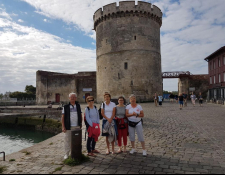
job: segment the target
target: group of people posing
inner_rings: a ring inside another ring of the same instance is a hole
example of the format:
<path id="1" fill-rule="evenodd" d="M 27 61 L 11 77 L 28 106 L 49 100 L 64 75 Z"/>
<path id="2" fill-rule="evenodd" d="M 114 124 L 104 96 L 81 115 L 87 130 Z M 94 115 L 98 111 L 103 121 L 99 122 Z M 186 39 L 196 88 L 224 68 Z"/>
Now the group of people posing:
<path id="1" fill-rule="evenodd" d="M 126 106 L 125 103 L 125 98 L 121 96 L 118 99 L 118 105 L 112 102 L 111 101 L 111 96 L 108 92 L 104 96 L 104 103 L 102 103 L 100 112 L 94 104 L 95 100 L 93 96 L 89 96 L 86 100 L 88 104 L 87 108 L 85 110 L 85 115 L 84 119 L 88 134 L 87 146 L 88 156 L 96 157 L 99 152 L 96 148 L 96 143 L 100 135 L 100 122 L 102 118 L 102 136 L 106 138 L 106 144 L 107 146 L 106 155 L 112 154 L 127 153 L 127 149 L 128 135 L 131 142 L 132 148 L 129 154 L 133 154 L 136 152 L 135 147 L 135 136 L 137 132 L 139 142 L 141 142 L 143 150 L 143 156 L 147 156 L 147 152 L 145 148 L 145 143 L 143 131 L 143 121 L 144 113 L 142 107 L 136 103 L 136 95 L 131 95 L 129 99 L 130 100 L 130 104 Z M 65 155 L 64 159 L 67 159 L 71 150 L 71 131 L 82 128 L 82 114 L 80 105 L 76 102 L 77 96 L 74 92 L 69 95 L 70 100 L 70 104 L 64 106 L 62 113 L 62 130 L 65 134 L 64 143 L 65 141 Z M 119 149 L 115 153 L 115 146 L 118 142 Z M 112 146 L 112 151 L 110 150 L 110 146 Z"/>

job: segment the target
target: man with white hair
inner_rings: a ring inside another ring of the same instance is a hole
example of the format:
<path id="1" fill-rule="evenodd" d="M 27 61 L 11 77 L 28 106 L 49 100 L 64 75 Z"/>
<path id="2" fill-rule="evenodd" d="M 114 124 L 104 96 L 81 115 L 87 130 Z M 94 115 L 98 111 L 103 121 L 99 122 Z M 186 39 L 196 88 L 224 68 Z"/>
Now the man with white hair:
<path id="1" fill-rule="evenodd" d="M 64 144 L 66 156 L 65 154 L 64 159 L 68 159 L 69 155 L 71 151 L 71 131 L 82 128 L 82 114 L 80 105 L 77 101 L 76 103 L 77 97 L 76 93 L 70 93 L 69 96 L 70 102 L 69 104 L 64 106 L 63 108 L 62 115 L 62 131 L 65 133 Z"/>

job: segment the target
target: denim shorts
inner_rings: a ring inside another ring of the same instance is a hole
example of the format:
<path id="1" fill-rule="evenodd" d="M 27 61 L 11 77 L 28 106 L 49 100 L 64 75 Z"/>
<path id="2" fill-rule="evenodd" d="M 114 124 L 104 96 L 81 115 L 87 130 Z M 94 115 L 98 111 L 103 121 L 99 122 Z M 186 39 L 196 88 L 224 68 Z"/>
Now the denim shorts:
<path id="1" fill-rule="evenodd" d="M 179 104 L 182 105 L 184 104 L 183 101 L 179 101 Z"/>

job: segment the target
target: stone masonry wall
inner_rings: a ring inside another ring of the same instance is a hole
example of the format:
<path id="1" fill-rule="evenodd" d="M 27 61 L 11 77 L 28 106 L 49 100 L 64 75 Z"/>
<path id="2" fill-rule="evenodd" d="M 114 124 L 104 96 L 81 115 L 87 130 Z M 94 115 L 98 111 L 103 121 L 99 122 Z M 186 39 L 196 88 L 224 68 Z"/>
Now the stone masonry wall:
<path id="1" fill-rule="evenodd" d="M 152 9 L 151 3 L 139 2 L 136 6 L 134 1 L 129 1 L 125 2 L 120 2 L 118 8 L 115 3 L 103 7 L 103 12 L 101 8 L 95 13 L 94 17 L 97 40 L 97 94 L 98 102 L 103 101 L 103 94 L 106 92 L 110 92 L 113 98 L 123 95 L 128 98 L 130 94 L 134 94 L 144 101 L 148 101 L 153 100 L 153 94 L 156 92 L 162 94 L 161 57 L 160 44 L 160 29 L 162 22 L 162 12 L 155 5 Z"/>

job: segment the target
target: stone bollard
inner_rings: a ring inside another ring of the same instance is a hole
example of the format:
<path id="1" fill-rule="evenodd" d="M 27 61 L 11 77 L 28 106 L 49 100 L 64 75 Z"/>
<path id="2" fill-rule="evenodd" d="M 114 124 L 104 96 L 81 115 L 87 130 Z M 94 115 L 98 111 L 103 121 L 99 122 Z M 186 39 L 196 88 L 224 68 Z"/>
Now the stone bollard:
<path id="1" fill-rule="evenodd" d="M 80 129 L 76 129 L 78 130 L 71 131 L 71 157 L 72 159 L 76 159 L 81 160 L 82 154 L 82 130 Z"/>

